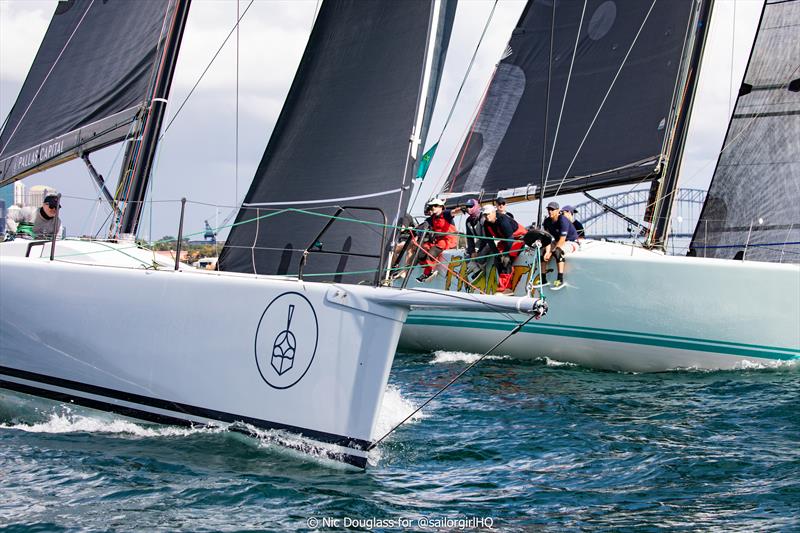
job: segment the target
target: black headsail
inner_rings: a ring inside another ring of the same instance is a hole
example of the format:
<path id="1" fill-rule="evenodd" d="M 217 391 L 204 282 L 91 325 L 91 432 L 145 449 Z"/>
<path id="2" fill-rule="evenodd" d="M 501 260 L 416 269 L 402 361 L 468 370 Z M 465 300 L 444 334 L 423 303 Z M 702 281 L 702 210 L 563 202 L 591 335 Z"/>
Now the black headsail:
<path id="1" fill-rule="evenodd" d="M 152 85 L 166 26 L 176 7 L 177 0 L 151 0 L 139 2 L 114 0 L 70 0 L 59 3 L 15 104 L 8 117 L 0 134 L 0 185 L 4 184 L 124 139 L 128 136 L 133 122 L 142 111 Z"/>
<path id="2" fill-rule="evenodd" d="M 457 156 L 445 192 L 497 192 L 517 189 L 529 199 L 537 198 L 546 175 L 545 197 L 656 178 L 665 153 L 666 135 L 670 127 L 694 0 L 601 0 L 573 1 L 531 0 L 525 8 L 502 59 L 498 65 L 477 119 Z"/>
<path id="3" fill-rule="evenodd" d="M 455 9 L 455 1 L 407 0 L 400 2 L 367 2 L 346 0 L 323 3 L 287 99 L 219 261 L 222 270 L 268 274 L 297 274 L 303 250 L 310 245 L 329 219 L 311 214 L 334 215 L 339 206 L 356 206 L 382 209 L 390 224 L 406 211 L 414 161 L 422 143 L 408 140 L 423 135 L 427 127 L 425 111 L 430 109 L 429 99 L 435 93 Z M 382 218 L 377 212 L 348 209 L 340 216 L 378 224 L 371 225 L 344 220 L 336 221 L 309 257 L 304 273 L 318 279 L 332 279 L 355 283 L 374 279 L 379 259 L 358 255 L 381 255 Z M 325 253 L 343 251 L 356 256 Z M 278 212 L 284 209 L 298 209 L 303 211 Z M 360 274 L 342 275 L 357 270 Z"/>
<path id="4" fill-rule="evenodd" d="M 725 258 L 743 257 L 749 260 L 800 263 L 800 120 L 800 0 L 766 0 L 759 26 L 734 111 L 700 219 L 690 246 L 698 256 Z"/>

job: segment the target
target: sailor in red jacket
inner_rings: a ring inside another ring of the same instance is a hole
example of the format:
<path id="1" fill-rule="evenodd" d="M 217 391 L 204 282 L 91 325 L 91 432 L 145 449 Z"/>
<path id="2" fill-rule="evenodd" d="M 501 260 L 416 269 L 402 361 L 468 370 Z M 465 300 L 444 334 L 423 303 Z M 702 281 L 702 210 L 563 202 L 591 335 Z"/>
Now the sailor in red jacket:
<path id="1" fill-rule="evenodd" d="M 502 253 L 499 257 L 499 277 L 498 292 L 510 292 L 514 290 L 510 286 L 512 279 L 513 263 L 520 253 L 525 244 L 521 239 L 528 231 L 510 216 L 498 213 L 495 206 L 489 205 L 484 207 L 485 222 L 484 227 L 488 236 L 500 239 L 517 239 L 513 242 L 503 240 L 496 243 L 497 250 Z"/>
<path id="2" fill-rule="evenodd" d="M 422 283 L 434 275 L 434 269 L 442 252 L 447 249 L 455 248 L 458 241 L 452 211 L 444 209 L 445 201 L 439 198 L 435 198 L 428 203 L 432 211 L 431 215 L 425 220 L 432 234 L 430 239 L 421 245 L 424 251 L 419 261 L 420 265 L 426 265 L 422 275 L 416 279 Z"/>

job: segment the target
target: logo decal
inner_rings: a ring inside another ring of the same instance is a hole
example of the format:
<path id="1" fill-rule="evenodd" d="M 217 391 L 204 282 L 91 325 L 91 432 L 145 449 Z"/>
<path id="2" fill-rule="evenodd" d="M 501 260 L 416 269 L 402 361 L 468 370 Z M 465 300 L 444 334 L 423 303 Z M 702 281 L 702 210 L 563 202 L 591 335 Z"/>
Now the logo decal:
<path id="1" fill-rule="evenodd" d="M 266 308 L 260 319 L 255 339 L 255 353 L 257 366 L 263 380 L 273 388 L 282 389 L 290 388 L 302 379 L 312 364 L 318 342 L 318 323 L 316 314 L 309 300 L 298 292 L 287 292 L 275 298 Z"/>

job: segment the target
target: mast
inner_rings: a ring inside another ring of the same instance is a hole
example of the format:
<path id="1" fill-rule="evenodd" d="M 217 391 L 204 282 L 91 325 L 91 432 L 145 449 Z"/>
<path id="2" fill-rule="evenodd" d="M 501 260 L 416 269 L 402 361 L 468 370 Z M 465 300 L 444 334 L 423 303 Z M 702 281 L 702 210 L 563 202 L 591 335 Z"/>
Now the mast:
<path id="1" fill-rule="evenodd" d="M 141 137 L 128 145 L 122 170 L 121 181 L 126 175 L 130 175 L 129 186 L 118 189 L 116 203 L 126 202 L 119 223 L 119 234 L 135 234 L 137 229 L 157 147 L 162 124 L 167 105 L 167 101 L 190 6 L 191 0 L 176 0 L 176 7 L 172 16 L 165 41 L 163 54 L 158 69 L 148 110 L 141 119 L 145 125 Z"/>
<path id="2" fill-rule="evenodd" d="M 652 183 L 648 205 L 653 207 L 649 212 L 651 228 L 644 246 L 648 248 L 665 249 L 671 213 L 678 184 L 678 174 L 683 155 L 689 122 L 695 97 L 701 63 L 709 27 L 709 23 L 714 0 L 700 0 L 700 5 L 695 23 L 696 31 L 687 70 L 686 82 L 683 87 L 684 96 L 681 101 L 672 140 L 669 145 L 667 156 L 661 168 L 661 177 Z"/>

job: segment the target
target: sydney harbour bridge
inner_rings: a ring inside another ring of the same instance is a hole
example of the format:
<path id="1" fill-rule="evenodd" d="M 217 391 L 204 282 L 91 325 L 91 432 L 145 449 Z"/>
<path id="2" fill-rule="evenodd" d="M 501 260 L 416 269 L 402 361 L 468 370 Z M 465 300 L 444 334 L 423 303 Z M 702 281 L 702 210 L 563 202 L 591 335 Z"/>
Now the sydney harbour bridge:
<path id="1" fill-rule="evenodd" d="M 618 240 L 637 237 L 639 230 L 637 226 L 610 212 L 601 203 L 611 207 L 638 222 L 644 221 L 649 194 L 649 190 L 634 190 L 596 198 L 600 203 L 589 201 L 576 205 L 576 218 L 582 222 L 585 228 L 587 237 L 598 239 L 603 238 Z M 706 190 L 696 189 L 678 189 L 672 213 L 669 237 L 676 239 L 691 239 L 700 214 L 706 194 Z"/>

